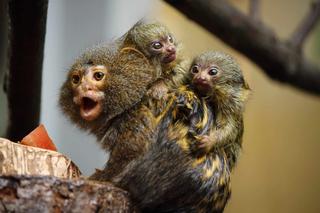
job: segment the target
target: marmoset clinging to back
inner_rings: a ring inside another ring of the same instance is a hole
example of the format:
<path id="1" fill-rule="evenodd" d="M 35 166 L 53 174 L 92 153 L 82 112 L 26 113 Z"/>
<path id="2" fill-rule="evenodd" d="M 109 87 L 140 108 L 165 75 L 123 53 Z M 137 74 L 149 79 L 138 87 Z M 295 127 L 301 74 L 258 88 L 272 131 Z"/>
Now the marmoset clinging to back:
<path id="1" fill-rule="evenodd" d="M 250 89 L 243 77 L 239 66 L 230 55 L 220 52 L 215 52 L 211 51 L 200 55 L 194 59 L 189 73 L 191 81 L 191 86 L 200 97 L 208 104 L 208 108 L 213 111 L 215 119 L 214 125 L 211 127 L 208 135 L 200 135 L 196 136 L 198 142 L 194 144 L 196 152 L 209 153 L 214 147 L 224 147 L 230 151 L 229 162 L 233 165 L 235 162 L 241 147 L 243 131 L 243 116 L 244 106 L 249 95 Z"/>
<path id="2" fill-rule="evenodd" d="M 151 22 L 139 21 L 120 39 L 123 40 L 122 47 L 132 47 L 136 48 L 145 54 L 145 56 L 149 59 L 150 63 L 154 65 L 157 70 L 158 77 L 159 79 L 157 83 L 152 86 L 149 92 L 151 97 L 159 99 L 165 96 L 169 89 L 168 87 L 178 87 L 183 83 L 185 75 L 189 65 L 189 61 L 182 56 L 180 46 L 175 37 L 166 26 L 158 22 Z"/>
<path id="3" fill-rule="evenodd" d="M 200 55 L 195 58 L 190 72 L 192 73 L 190 86 L 180 88 L 174 93 L 169 94 L 168 101 L 176 103 L 168 106 L 170 107 L 161 123 L 157 142 L 152 144 L 149 150 L 140 158 L 131 162 L 121 174 L 114 178 L 113 182 L 130 192 L 137 205 L 145 212 L 153 211 L 162 212 L 222 212 L 230 196 L 230 174 L 240 150 L 243 131 L 242 115 L 249 90 L 238 64 L 228 55 L 218 52 L 211 51 Z"/>

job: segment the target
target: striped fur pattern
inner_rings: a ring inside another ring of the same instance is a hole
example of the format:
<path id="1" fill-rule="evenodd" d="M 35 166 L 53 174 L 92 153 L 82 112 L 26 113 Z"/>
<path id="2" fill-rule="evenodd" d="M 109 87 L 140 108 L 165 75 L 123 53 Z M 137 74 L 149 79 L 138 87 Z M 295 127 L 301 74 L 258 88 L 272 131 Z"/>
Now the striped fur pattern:
<path id="1" fill-rule="evenodd" d="M 215 52 L 207 52 L 195 58 L 194 63 L 217 63 L 221 68 L 227 70 L 221 77 L 220 81 L 216 83 L 210 97 L 202 97 L 191 84 L 181 87 L 170 94 L 167 102 L 157 116 L 159 130 L 157 138 L 145 155 L 129 164 L 122 174 L 113 179 L 116 184 L 130 191 L 133 198 L 142 212 L 223 212 L 231 193 L 230 176 L 238 158 L 242 140 L 243 128 L 242 113 L 244 109 L 244 103 L 249 93 L 249 88 L 243 78 L 240 68 L 232 58 L 223 53 Z M 213 131 L 221 131 L 225 134 L 225 128 L 230 126 L 232 131 L 225 135 L 222 142 L 213 146 L 209 153 L 197 153 L 198 136 L 208 135 Z"/>

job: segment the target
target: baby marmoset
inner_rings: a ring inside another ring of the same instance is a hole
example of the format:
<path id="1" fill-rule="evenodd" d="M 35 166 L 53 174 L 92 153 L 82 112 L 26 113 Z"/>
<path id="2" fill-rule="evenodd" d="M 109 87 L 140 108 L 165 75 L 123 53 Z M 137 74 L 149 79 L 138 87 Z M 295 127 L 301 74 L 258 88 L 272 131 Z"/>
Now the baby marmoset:
<path id="1" fill-rule="evenodd" d="M 155 209 L 159 212 L 222 212 L 230 196 L 230 174 L 236 161 L 241 144 L 243 129 L 242 113 L 244 109 L 244 105 L 249 93 L 249 88 L 244 79 L 238 64 L 229 56 L 223 53 L 210 51 L 202 54 L 195 58 L 190 69 L 190 86 L 180 88 L 168 97 L 178 103 L 169 110 L 161 123 L 157 143 L 153 143 L 145 155 L 129 164 L 125 171 L 112 181 L 130 192 L 134 200 L 142 210 L 147 212 Z"/>
<path id="2" fill-rule="evenodd" d="M 211 51 L 202 54 L 195 58 L 189 72 L 189 76 L 191 85 L 190 88 L 194 89 L 197 95 L 207 103 L 209 110 L 212 110 L 214 118 L 214 124 L 210 129 L 208 135 L 196 135 L 197 141 L 194 148 L 196 152 L 208 153 L 214 148 L 224 148 L 228 150 L 229 163 L 233 166 L 239 153 L 241 147 L 243 131 L 243 113 L 246 101 L 250 93 L 250 88 L 244 79 L 240 68 L 238 64 L 231 56 L 221 52 Z"/>
<path id="3" fill-rule="evenodd" d="M 145 56 L 149 59 L 150 63 L 154 65 L 157 71 L 158 82 L 151 87 L 149 91 L 150 96 L 158 99 L 163 98 L 171 87 L 175 88 L 181 85 L 185 79 L 185 75 L 189 65 L 189 61 L 185 58 L 183 56 L 181 52 L 181 46 L 172 33 L 166 26 L 158 22 L 153 22 L 139 21 L 120 39 L 123 47 L 132 47 L 136 48 L 145 54 Z"/>

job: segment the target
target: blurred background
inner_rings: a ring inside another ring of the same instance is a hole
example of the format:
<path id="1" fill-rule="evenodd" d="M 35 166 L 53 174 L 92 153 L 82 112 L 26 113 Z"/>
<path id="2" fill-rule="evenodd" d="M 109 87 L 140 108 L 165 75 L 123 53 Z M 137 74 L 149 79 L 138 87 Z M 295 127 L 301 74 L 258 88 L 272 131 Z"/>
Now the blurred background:
<path id="1" fill-rule="evenodd" d="M 41 115 L 41 121 L 46 127 L 51 137 L 57 146 L 59 151 L 70 157 L 80 168 L 85 175 L 91 174 L 95 168 L 101 168 L 107 160 L 107 154 L 100 150 L 95 138 L 79 130 L 64 117 L 58 108 L 57 101 L 60 87 L 66 76 L 66 72 L 73 61 L 86 48 L 98 43 L 111 40 L 123 34 L 137 21 L 143 17 L 152 17 L 166 24 L 183 44 L 184 50 L 189 57 L 210 49 L 224 51 L 234 56 L 240 64 L 253 93 L 245 111 L 245 130 L 242 156 L 232 178 L 233 190 L 231 199 L 226 208 L 226 213 L 239 212 L 253 213 L 286 212 L 320 212 L 320 205 L 318 201 L 320 196 L 320 97 L 304 93 L 284 84 L 280 84 L 269 79 L 258 67 L 245 57 L 230 48 L 218 39 L 161 1 L 155 0 L 90 0 L 55 0 L 49 2 L 43 71 Z M 285 39 L 290 35 L 309 9 L 311 0 L 261 0 L 261 17 L 264 22 L 275 30 L 279 37 Z M 320 23 L 308 38 L 304 50 L 309 60 L 320 65 Z M 231 0 L 233 4 L 246 13 L 249 4 L 249 0 Z M 0 113 L 0 134 L 4 133 L 7 121 L 6 113 Z M 1 91 L 0 96 L 1 100 L 0 107 L 0 112 L 6 112 L 6 100 Z"/>

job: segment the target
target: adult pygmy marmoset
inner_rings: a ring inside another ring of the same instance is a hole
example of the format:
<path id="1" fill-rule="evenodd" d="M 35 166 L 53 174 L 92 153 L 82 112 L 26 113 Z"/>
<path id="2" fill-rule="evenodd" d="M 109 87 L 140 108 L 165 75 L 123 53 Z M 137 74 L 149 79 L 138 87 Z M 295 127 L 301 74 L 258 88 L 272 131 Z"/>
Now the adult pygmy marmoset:
<path id="1" fill-rule="evenodd" d="M 95 47 L 87 51 L 77 59 L 70 69 L 66 80 L 61 89 L 60 98 L 59 102 L 63 112 L 76 124 L 81 128 L 90 132 L 95 135 L 100 142 L 103 148 L 111 151 L 110 155 L 115 160 L 110 163 L 116 163 L 116 166 L 110 166 L 110 175 L 119 171 L 133 158 L 140 154 L 148 146 L 147 142 L 151 141 L 153 124 L 153 117 L 149 115 L 149 110 L 141 104 L 143 98 L 152 82 L 156 81 L 156 71 L 141 52 L 132 48 L 124 48 L 120 50 L 114 46 L 109 44 Z M 120 156 L 120 162 L 115 156 Z"/>

